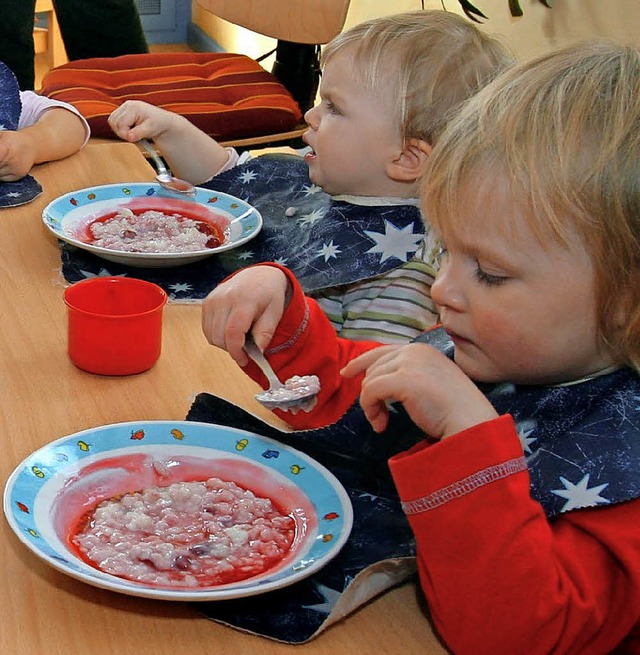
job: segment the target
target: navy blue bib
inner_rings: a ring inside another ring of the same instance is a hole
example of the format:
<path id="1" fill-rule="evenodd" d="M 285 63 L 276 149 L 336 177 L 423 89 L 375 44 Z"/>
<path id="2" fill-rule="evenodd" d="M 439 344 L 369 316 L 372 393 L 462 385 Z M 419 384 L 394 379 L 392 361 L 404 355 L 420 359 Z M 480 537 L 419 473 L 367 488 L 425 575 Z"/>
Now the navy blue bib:
<path id="1" fill-rule="evenodd" d="M 426 233 L 419 209 L 412 205 L 385 205 L 365 206 L 335 199 L 310 182 L 307 165 L 300 156 L 281 154 L 259 156 L 217 176 L 204 186 L 236 196 L 256 207 L 262 215 L 265 224 L 260 234 L 242 248 L 228 252 L 223 258 L 233 260 L 240 258 L 245 265 L 265 261 L 275 261 L 288 267 L 295 274 L 306 293 L 329 287 L 348 284 L 371 278 L 399 267 L 412 257 Z"/>

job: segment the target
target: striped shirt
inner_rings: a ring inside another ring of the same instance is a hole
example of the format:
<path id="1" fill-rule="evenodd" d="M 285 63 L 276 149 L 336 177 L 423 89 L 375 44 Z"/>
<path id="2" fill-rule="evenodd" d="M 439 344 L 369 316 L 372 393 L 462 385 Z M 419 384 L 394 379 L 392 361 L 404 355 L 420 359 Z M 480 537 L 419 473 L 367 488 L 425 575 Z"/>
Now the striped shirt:
<path id="1" fill-rule="evenodd" d="M 406 343 L 414 338 L 436 323 L 438 319 L 438 313 L 431 299 L 430 291 L 437 268 L 437 247 L 427 235 L 415 255 L 405 264 L 382 276 L 342 287 L 335 287 L 312 294 L 341 337 L 356 340 L 372 340 L 388 344 Z"/>

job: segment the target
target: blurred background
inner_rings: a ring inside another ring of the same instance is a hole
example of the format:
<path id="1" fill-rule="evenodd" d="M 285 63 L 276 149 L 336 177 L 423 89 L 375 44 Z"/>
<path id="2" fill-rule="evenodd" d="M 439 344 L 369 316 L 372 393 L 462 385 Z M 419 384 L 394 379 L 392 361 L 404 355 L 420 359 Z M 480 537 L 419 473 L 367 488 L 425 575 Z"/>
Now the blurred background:
<path id="1" fill-rule="evenodd" d="M 472 0 L 474 5 L 488 17 L 479 24 L 482 30 L 500 37 L 520 59 L 525 59 L 552 48 L 588 38 L 603 37 L 640 46 L 640 1 L 633 0 L 548 0 L 552 8 L 547 8 L 538 0 L 520 0 L 523 16 L 514 18 L 510 13 L 508 0 Z M 194 0 L 135 0 L 152 51 L 210 51 L 225 50 L 243 53 L 255 58 L 276 47 L 274 40 L 259 36 L 221 20 L 205 11 Z M 444 9 L 464 15 L 458 0 L 395 0 L 392 4 L 387 0 L 352 0 L 346 22 L 346 28 L 367 19 L 398 12 L 419 9 Z M 38 0 L 36 29 L 39 33 L 36 60 L 37 77 L 36 87 L 44 72 L 53 65 L 59 65 L 65 61 L 64 47 L 55 29 L 55 19 L 50 0 Z M 267 69 L 271 68 L 271 60 L 262 62 Z"/>

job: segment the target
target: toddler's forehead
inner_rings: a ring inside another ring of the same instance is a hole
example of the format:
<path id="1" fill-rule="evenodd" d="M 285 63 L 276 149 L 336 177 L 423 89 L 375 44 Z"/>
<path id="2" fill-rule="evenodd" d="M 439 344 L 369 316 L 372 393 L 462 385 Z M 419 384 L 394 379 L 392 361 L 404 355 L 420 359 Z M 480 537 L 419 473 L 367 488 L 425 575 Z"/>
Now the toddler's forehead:
<path id="1" fill-rule="evenodd" d="M 543 246 L 555 240 L 551 228 L 544 227 L 544 221 L 534 220 L 534 213 L 527 200 L 519 199 L 512 189 L 506 176 L 497 173 L 470 176 L 460 182 L 457 189 L 448 194 L 437 194 L 435 201 L 426 199 L 427 215 L 435 230 L 445 242 L 453 240 L 460 241 L 470 245 L 492 241 L 517 251 L 523 248 L 523 244 L 535 242 Z"/>
<path id="2" fill-rule="evenodd" d="M 495 228 L 503 223 L 510 224 L 515 205 L 512 192 L 504 176 L 494 171 L 492 174 L 484 168 L 471 174 L 451 174 L 447 172 L 436 171 L 435 180 L 426 179 L 423 188 L 423 201 L 430 221 L 441 234 L 470 233 L 476 227 L 482 230 L 486 227 Z"/>
<path id="3" fill-rule="evenodd" d="M 332 57 L 325 63 L 325 69 L 340 57 L 340 63 L 347 66 L 354 76 L 366 89 L 392 93 L 399 73 L 400 62 L 395 48 L 391 47 L 380 53 L 369 47 L 354 43 L 350 43 L 334 53 Z"/>

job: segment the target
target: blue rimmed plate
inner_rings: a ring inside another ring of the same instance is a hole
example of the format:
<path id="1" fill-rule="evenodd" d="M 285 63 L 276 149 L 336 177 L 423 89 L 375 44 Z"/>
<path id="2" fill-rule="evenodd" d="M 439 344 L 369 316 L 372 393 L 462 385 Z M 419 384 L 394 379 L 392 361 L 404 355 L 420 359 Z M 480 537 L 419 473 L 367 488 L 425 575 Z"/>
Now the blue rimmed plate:
<path id="1" fill-rule="evenodd" d="M 336 556 L 350 535 L 353 519 L 352 507 L 344 488 L 330 472 L 310 457 L 286 445 L 250 432 L 212 424 L 187 421 L 139 421 L 100 426 L 58 439 L 36 451 L 17 466 L 7 481 L 4 492 L 4 511 L 9 524 L 22 543 L 52 567 L 88 584 L 134 596 L 181 601 L 211 601 L 251 596 L 287 586 L 312 574 Z M 163 486 L 179 481 L 217 477 L 237 484 L 274 501 L 284 513 L 290 514 L 296 522 L 296 536 L 290 552 L 277 566 L 253 578 L 218 586 L 188 589 L 157 587 L 110 575 L 86 563 L 69 544 L 69 537 L 80 518 L 102 500 L 158 484 L 158 470 L 162 471 Z"/>
<path id="2" fill-rule="evenodd" d="M 133 183 L 95 186 L 68 193 L 49 203 L 43 210 L 42 218 L 45 225 L 57 238 L 107 260 L 130 266 L 156 268 L 177 266 L 198 261 L 215 254 L 238 247 L 255 237 L 262 229 L 262 217 L 256 209 L 246 202 L 231 195 L 197 187 L 195 197 L 186 199 L 166 191 L 158 183 Z M 220 246 L 190 252 L 170 253 L 142 253 L 119 251 L 93 245 L 87 229 L 93 221 L 115 212 L 124 207 L 138 213 L 145 209 L 153 209 L 167 213 L 177 213 L 212 225 L 216 230 L 225 233 L 224 241 Z"/>

